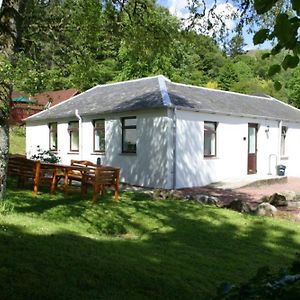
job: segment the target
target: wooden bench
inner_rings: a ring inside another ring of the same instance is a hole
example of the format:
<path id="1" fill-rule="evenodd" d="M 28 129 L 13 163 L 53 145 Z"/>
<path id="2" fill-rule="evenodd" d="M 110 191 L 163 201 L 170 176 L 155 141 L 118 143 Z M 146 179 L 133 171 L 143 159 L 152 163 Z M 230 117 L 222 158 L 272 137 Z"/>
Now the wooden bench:
<path id="1" fill-rule="evenodd" d="M 105 192 L 105 188 L 109 187 L 114 189 L 114 201 L 118 201 L 119 190 L 120 182 L 120 170 L 121 169 L 107 166 L 102 166 L 100 167 L 96 167 L 95 170 L 90 171 L 92 172 L 87 172 L 84 176 L 82 184 L 83 184 L 83 188 L 82 190 L 85 194 L 87 190 L 87 186 L 90 185 L 93 187 L 93 200 L 95 203 L 97 199 L 97 195 L 98 195 L 100 191 L 102 196 Z"/>
<path id="2" fill-rule="evenodd" d="M 51 192 L 53 187 L 56 169 L 55 167 L 47 165 L 48 164 L 43 164 L 39 161 L 32 160 L 28 159 L 24 156 L 16 155 L 10 155 L 8 162 L 8 176 L 17 177 L 19 186 L 24 186 L 26 182 L 33 184 L 33 190 L 34 194 L 37 194 L 39 185 L 46 182 L 51 184 Z"/>

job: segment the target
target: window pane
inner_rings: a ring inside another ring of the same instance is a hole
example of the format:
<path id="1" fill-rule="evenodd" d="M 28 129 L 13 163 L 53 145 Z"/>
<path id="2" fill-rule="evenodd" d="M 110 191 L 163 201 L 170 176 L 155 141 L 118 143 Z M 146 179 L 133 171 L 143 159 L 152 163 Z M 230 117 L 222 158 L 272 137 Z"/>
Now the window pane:
<path id="1" fill-rule="evenodd" d="M 97 128 L 104 128 L 104 122 L 106 121 L 102 120 L 98 120 L 94 121 L 94 127 Z"/>
<path id="2" fill-rule="evenodd" d="M 215 156 L 215 141 L 216 143 L 215 133 L 210 133 L 208 132 L 204 134 L 204 155 L 207 156 Z"/>
<path id="3" fill-rule="evenodd" d="M 127 119 L 128 118 L 124 119 L 124 125 L 127 126 L 136 126 L 136 118 L 128 119 Z"/>
<path id="4" fill-rule="evenodd" d="M 57 150 L 57 123 L 51 123 L 49 126 L 49 146 L 50 150 Z"/>
<path id="5" fill-rule="evenodd" d="M 105 150 L 105 120 L 95 120 L 94 123 L 94 151 L 99 151 L 104 152 Z"/>
<path id="6" fill-rule="evenodd" d="M 50 150 L 57 150 L 57 133 L 55 131 L 51 131 L 53 132 L 50 132 Z"/>
<path id="7" fill-rule="evenodd" d="M 79 129 L 79 122 L 70 122 L 69 125 L 69 130 L 75 129 Z"/>
<path id="8" fill-rule="evenodd" d="M 123 139 L 123 151 L 131 152 L 135 152 L 136 150 L 136 140 L 137 138 L 136 129 L 124 129 L 123 134 L 124 134 Z"/>
<path id="9" fill-rule="evenodd" d="M 204 125 L 204 156 L 215 156 L 216 154 L 216 124 L 211 122 L 205 122 Z"/>
<path id="10" fill-rule="evenodd" d="M 71 149 L 69 150 L 74 151 L 79 151 L 79 132 L 77 131 L 73 131 L 70 133 L 71 145 Z"/>
<path id="11" fill-rule="evenodd" d="M 286 126 L 282 126 L 281 134 L 281 138 L 280 153 L 281 156 L 285 156 L 286 155 L 285 151 L 286 153 L 285 147 L 286 149 L 285 144 L 286 136 L 287 132 L 287 128 Z"/>
<path id="12" fill-rule="evenodd" d="M 95 149 L 93 150 L 98 151 L 105 151 L 105 141 L 104 132 L 99 130 L 95 130 Z"/>
<path id="13" fill-rule="evenodd" d="M 205 131 L 208 132 L 215 132 L 215 124 L 213 123 L 205 123 L 204 128 Z"/>
<path id="14" fill-rule="evenodd" d="M 255 154 L 256 152 L 256 128 L 252 127 L 249 127 L 248 130 L 248 150 L 249 154 Z"/>

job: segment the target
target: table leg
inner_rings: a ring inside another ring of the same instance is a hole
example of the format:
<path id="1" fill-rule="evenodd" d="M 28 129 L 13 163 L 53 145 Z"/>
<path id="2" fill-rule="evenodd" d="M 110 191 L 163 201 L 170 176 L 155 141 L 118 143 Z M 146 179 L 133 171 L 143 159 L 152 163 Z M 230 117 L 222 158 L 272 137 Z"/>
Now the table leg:
<path id="1" fill-rule="evenodd" d="M 68 171 L 66 168 L 64 171 L 64 191 L 66 195 L 68 191 Z"/>

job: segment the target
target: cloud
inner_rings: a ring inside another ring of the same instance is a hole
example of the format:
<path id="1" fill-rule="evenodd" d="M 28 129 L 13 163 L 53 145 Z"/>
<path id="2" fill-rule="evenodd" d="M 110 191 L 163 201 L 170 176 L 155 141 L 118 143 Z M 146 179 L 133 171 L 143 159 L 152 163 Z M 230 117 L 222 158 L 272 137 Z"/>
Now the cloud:
<path id="1" fill-rule="evenodd" d="M 171 14 L 172 14 L 179 18 L 187 18 L 188 16 L 188 12 L 187 8 L 188 4 L 188 0 L 168 0 L 167 3 L 167 5 Z"/>

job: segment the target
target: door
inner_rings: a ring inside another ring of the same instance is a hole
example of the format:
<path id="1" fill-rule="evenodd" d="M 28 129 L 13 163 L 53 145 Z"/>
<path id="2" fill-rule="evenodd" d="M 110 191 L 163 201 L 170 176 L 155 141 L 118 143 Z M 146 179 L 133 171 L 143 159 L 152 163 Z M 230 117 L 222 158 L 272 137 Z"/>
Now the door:
<path id="1" fill-rule="evenodd" d="M 256 174 L 257 172 L 257 127 L 258 129 L 257 124 L 248 124 L 248 174 Z"/>

